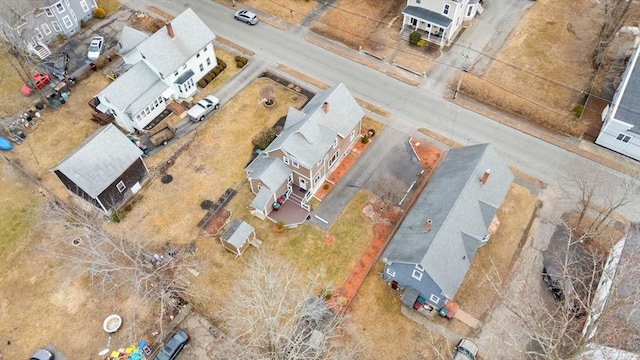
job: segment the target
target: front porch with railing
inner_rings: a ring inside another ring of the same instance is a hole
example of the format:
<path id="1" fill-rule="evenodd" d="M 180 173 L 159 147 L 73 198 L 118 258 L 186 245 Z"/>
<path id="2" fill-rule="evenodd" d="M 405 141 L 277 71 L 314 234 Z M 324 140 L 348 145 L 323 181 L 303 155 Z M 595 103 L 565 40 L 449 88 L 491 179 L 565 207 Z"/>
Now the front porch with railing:
<path id="1" fill-rule="evenodd" d="M 432 34 L 428 31 L 420 29 L 416 29 L 416 27 L 412 25 L 405 25 L 402 29 L 400 34 L 400 38 L 404 40 L 409 41 L 409 37 L 411 33 L 416 31 L 420 34 L 422 38 L 428 42 L 435 44 L 441 47 L 445 47 L 446 43 L 444 36 Z"/>
<path id="2" fill-rule="evenodd" d="M 308 217 L 310 213 L 310 208 L 304 199 L 307 192 L 295 185 L 292 185 L 292 191 L 283 203 L 281 204 L 277 210 L 272 210 L 267 217 L 276 223 L 281 222 L 286 226 L 294 226 L 303 223 Z"/>

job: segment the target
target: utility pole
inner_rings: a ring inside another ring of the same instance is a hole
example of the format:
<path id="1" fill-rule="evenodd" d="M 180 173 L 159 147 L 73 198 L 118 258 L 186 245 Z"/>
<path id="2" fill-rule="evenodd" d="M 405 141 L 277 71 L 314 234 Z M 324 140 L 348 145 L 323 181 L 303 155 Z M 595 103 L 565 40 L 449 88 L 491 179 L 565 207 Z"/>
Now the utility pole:
<path id="1" fill-rule="evenodd" d="M 465 55 L 463 55 L 464 60 L 462 68 L 462 73 L 457 84 L 457 86 L 453 96 L 453 100 L 457 98 L 457 95 L 460 90 L 461 84 L 465 73 L 468 72 L 468 64 L 470 45 L 472 44 L 468 44 L 467 51 Z"/>

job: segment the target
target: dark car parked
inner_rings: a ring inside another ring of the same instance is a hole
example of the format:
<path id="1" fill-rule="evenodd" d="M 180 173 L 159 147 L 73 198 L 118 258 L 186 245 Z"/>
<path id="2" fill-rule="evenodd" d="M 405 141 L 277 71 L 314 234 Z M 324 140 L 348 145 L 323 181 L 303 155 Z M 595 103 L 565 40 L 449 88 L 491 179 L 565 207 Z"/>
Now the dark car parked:
<path id="1" fill-rule="evenodd" d="M 156 360 L 174 360 L 182 350 L 188 342 L 190 338 L 188 334 L 181 330 L 177 330 L 158 352 L 156 354 L 153 359 Z"/>

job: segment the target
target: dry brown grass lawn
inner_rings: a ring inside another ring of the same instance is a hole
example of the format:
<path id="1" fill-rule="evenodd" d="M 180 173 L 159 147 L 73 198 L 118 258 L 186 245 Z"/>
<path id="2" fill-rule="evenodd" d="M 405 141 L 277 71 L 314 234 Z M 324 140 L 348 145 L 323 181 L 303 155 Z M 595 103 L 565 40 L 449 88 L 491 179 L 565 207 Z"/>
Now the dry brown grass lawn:
<path id="1" fill-rule="evenodd" d="M 102 8 L 106 11 L 107 15 L 114 13 L 121 5 L 121 3 L 116 0 L 96 0 L 97 5 Z"/>
<path id="2" fill-rule="evenodd" d="M 12 64 L 15 64 L 15 58 L 11 55 L 5 52 L 0 52 L 0 97 L 2 100 L 0 103 L 0 117 L 12 116 L 21 109 L 28 106 L 32 102 L 37 100 L 35 96 L 27 97 L 20 92 L 20 88 L 24 83 L 23 79 L 19 76 Z M 6 46 L 2 46 L 3 50 Z"/>
<path id="3" fill-rule="evenodd" d="M 363 344 L 362 359 L 437 359 L 432 351 L 432 345 L 441 346 L 446 346 L 446 340 L 433 334 L 433 338 L 429 338 L 429 332 L 421 325 L 414 322 L 401 314 L 400 309 L 401 304 L 399 294 L 391 290 L 379 276 L 379 272 L 383 271 L 383 264 L 379 261 L 366 278 L 350 308 L 350 314 Z"/>
<path id="4" fill-rule="evenodd" d="M 34 228 L 35 220 L 44 204 L 44 199 L 31 182 L 0 159 L 0 227 L 3 235 L 0 239 L 0 322 L 0 356 L 4 359 L 16 359 L 27 358 L 35 349 L 51 343 L 70 358 L 93 358 L 106 346 L 107 336 L 102 329 L 102 320 L 111 312 L 119 312 L 125 320 L 125 328 L 112 336 L 112 346 L 124 347 L 129 345 L 127 323 L 131 324 L 133 313 L 137 316 L 138 324 L 143 326 L 143 318 L 147 316 L 142 307 L 124 298 L 102 296 L 86 277 L 72 278 L 62 271 L 60 261 L 49 257 L 42 250 L 50 241 L 51 229 Z"/>
<path id="5" fill-rule="evenodd" d="M 466 312 L 479 319 L 484 319 L 490 312 L 496 296 L 494 289 L 487 277 L 495 281 L 508 279 L 513 258 L 519 254 L 526 232 L 535 213 L 537 200 L 530 194 L 529 190 L 517 184 L 513 184 L 504 202 L 498 211 L 497 215 L 500 222 L 500 227 L 497 233 L 493 235 L 488 243 L 478 251 L 454 299 Z M 452 329 L 462 332 L 471 330 L 461 323 L 451 321 Z"/>
<path id="6" fill-rule="evenodd" d="M 395 41 L 390 34 L 395 31 L 396 37 L 400 29 L 389 29 L 387 20 L 398 16 L 406 2 L 398 0 L 380 2 L 375 0 L 352 1 L 346 0 L 340 0 L 319 20 L 313 23 L 311 30 L 330 39 L 338 41 L 352 48 L 356 49 L 360 46 L 371 48 L 370 39 L 375 39 L 375 46 L 380 46 L 380 50 L 386 48 L 390 41 Z"/>
<path id="7" fill-rule="evenodd" d="M 285 116 L 290 106 L 299 108 L 305 101 L 304 97 L 266 78 L 261 78 L 256 80 L 231 101 L 225 104 L 196 131 L 193 140 L 167 172 L 173 176 L 173 183 L 163 184 L 157 180 L 152 182 L 139 194 L 143 197 L 138 200 L 130 213 L 120 225 L 124 228 L 135 228 L 138 235 L 144 237 L 161 235 L 161 241 L 169 240 L 181 243 L 190 242 L 198 233 L 197 222 L 205 215 L 199 204 L 204 200 L 216 200 L 228 188 L 238 188 L 244 186 L 245 176 L 244 167 L 250 159 L 252 149 L 251 138 L 263 128 L 272 126 L 280 117 Z M 265 86 L 273 86 L 276 91 L 276 105 L 269 109 L 257 102 L 261 99 L 260 90 Z M 157 158 L 164 159 L 162 152 L 153 156 Z"/>
<path id="8" fill-rule="evenodd" d="M 575 105 L 583 102 L 581 91 L 587 89 L 590 76 L 592 72 L 590 61 L 599 24 L 597 19 L 602 19 L 601 6 L 591 0 L 564 1 L 540 0 L 528 10 L 494 61 L 481 80 L 473 76 L 465 77 L 464 86 L 465 90 L 481 99 L 540 124 L 573 135 L 580 135 L 587 127 L 572 120 L 571 111 Z"/>

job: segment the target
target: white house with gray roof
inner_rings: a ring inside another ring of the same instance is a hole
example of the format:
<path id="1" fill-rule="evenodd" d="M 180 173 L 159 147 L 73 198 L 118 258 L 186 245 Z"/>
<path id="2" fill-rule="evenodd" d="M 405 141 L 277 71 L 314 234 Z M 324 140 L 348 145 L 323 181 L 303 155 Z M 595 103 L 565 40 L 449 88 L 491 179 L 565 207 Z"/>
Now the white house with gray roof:
<path id="1" fill-rule="evenodd" d="M 468 27 L 477 14 L 481 14 L 484 10 L 482 6 L 482 0 L 407 0 L 407 6 L 402 10 L 403 22 L 401 30 L 401 38 L 409 41 L 409 34 L 415 31 L 419 32 L 424 39 L 441 47 L 449 46 L 464 27 Z"/>
<path id="2" fill-rule="evenodd" d="M 343 83 L 317 93 L 301 110 L 290 108 L 283 129 L 269 146 L 245 169 L 253 193 L 257 195 L 252 205 L 255 215 L 265 217 L 272 211 L 271 205 L 281 197 L 288 199 L 294 187 L 299 188 L 304 194 L 300 202 L 303 207 L 313 194 L 323 183 L 326 178 L 360 138 L 361 122 L 364 112 Z"/>
<path id="3" fill-rule="evenodd" d="M 612 150 L 636 160 L 640 160 L 640 67 L 638 60 L 640 49 L 639 45 L 635 50 L 627 65 L 625 72 L 623 73 L 622 80 L 615 93 L 612 102 L 602 111 L 602 119 L 603 123 L 599 134 L 595 142 L 599 145 Z"/>
<path id="4" fill-rule="evenodd" d="M 196 83 L 217 65 L 213 42 L 216 36 L 191 9 L 187 9 L 164 27 L 148 37 L 142 32 L 125 27 L 116 49 L 132 68 L 114 81 L 94 98 L 95 110 L 113 115 L 117 124 L 124 129 L 130 132 L 143 129 L 165 110 L 168 103 L 173 100 L 190 98 L 197 90 Z"/>
<path id="5" fill-rule="evenodd" d="M 117 208 L 139 191 L 148 173 L 148 170 L 142 159 L 143 152 L 125 135 L 114 125 L 110 124 L 100 128 L 88 138 L 73 152 L 63 159 L 53 171 L 69 191 L 108 213 Z"/>
<path id="6" fill-rule="evenodd" d="M 43 59 L 52 54 L 46 44 L 56 40 L 59 35 L 69 38 L 81 28 L 81 21 L 87 21 L 93 17 L 93 9 L 97 7 L 95 0 L 1 0 L 0 5 L 0 36 L 6 41 L 13 44 L 19 48 Z"/>
<path id="7" fill-rule="evenodd" d="M 383 278 L 395 288 L 404 289 L 403 304 L 413 308 L 417 303 L 438 309 L 442 308 L 446 301 L 453 299 L 478 249 L 486 243 L 499 224 L 496 214 L 511 186 L 513 175 L 494 146 L 490 144 L 481 144 L 451 149 L 398 227 L 380 259 L 385 263 Z"/>

